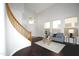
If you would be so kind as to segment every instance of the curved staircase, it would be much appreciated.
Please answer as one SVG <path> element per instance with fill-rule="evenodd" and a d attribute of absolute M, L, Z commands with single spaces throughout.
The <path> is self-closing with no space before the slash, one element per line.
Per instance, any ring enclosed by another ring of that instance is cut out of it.
<path fill-rule="evenodd" d="M 14 29 L 16 29 L 17 32 L 20 33 L 20 35 L 24 36 L 26 38 L 26 43 L 29 43 L 29 42 L 27 42 L 27 40 L 30 41 L 32 43 L 32 35 L 31 32 L 24 28 L 21 24 L 18 22 L 15 16 L 15 18 L 11 10 L 10 5 L 8 3 L 5 4 L 5 7 L 6 7 L 6 12 L 7 12 L 8 19 L 10 19 L 8 21 L 11 23 L 12 26 L 14 27 Z M 11 46 L 14 45 L 13 47 L 10 47 L 8 46 L 9 49 L 8 49 L 8 52 L 9 52 L 9 50 L 11 50 L 10 53 L 8 55 L 11 55 L 14 54 L 16 52 L 21 49 L 27 47 L 27 45 L 23 44 L 22 46 L 20 46 L 21 44 L 24 43 L 25 40 L 23 39 L 23 42 L 21 43 L 22 39 L 20 41 L 18 45 L 18 42 L 14 41 L 14 42 L 12 42 L 13 39 L 10 40 L 9 42 L 10 44 L 9 45 L 11 44 L 11 42 L 13 43 Z M 30 44 L 28 44 L 28 47 Z M 12 28 L 10 28 L 11 30 Z M 14 39 L 15 41 L 16 39 Z M 19 41 L 19 39 L 17 39 Z M 17 45 L 15 43 L 17 43 Z M 13 49 L 12 51 L 11 49 Z M 10 33 L 12 34 L 11 32 Z M 9 30 L 8 30 L 9 31 Z M 8 33 L 9 34 L 9 33 Z M 19 36 L 18 36 L 19 37 Z M 11 41 L 11 42 L 10 41 Z M 24 46 L 23 46 L 24 45 Z M 14 47 L 15 46 L 15 47 Z M 17 47 L 16 47 L 17 46 Z"/>

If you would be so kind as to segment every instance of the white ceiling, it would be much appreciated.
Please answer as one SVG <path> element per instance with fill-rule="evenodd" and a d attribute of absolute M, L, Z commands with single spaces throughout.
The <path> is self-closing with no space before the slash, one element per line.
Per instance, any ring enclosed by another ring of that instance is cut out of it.
<path fill-rule="evenodd" d="M 28 3 L 24 4 L 25 9 L 27 9 L 37 14 L 41 12 L 50 7 L 55 4 L 53 3 Z"/>

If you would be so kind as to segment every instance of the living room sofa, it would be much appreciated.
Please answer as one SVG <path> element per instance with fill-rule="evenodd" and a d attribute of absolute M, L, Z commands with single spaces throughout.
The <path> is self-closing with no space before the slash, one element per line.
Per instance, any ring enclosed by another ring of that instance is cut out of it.
<path fill-rule="evenodd" d="M 56 33 L 52 35 L 51 39 L 55 41 L 62 42 L 66 41 L 65 40 L 65 35 L 64 37 L 63 33 Z"/>

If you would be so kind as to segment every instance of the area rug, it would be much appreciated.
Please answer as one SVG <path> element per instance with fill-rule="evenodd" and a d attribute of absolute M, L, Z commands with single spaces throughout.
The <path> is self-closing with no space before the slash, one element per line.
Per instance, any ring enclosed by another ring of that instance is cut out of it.
<path fill-rule="evenodd" d="M 48 44 L 48 43 L 43 41 L 43 40 L 39 41 L 34 43 L 36 44 L 49 50 L 53 52 L 58 53 L 65 47 L 65 44 L 57 43 L 58 42 L 53 42 L 53 41 Z"/>

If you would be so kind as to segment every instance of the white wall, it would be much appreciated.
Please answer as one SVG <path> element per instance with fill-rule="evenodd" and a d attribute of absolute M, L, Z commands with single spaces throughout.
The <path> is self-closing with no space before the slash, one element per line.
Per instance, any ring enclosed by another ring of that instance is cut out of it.
<path fill-rule="evenodd" d="M 78 20 L 79 20 L 79 13 L 78 12 L 79 12 L 79 4 L 68 4 L 68 3 L 67 4 L 65 3 L 65 4 L 55 4 L 53 6 L 48 8 L 49 8 L 40 13 L 38 17 L 38 27 L 39 29 L 38 29 L 38 34 L 39 36 L 42 36 L 44 32 L 43 31 L 44 31 L 43 25 L 46 22 L 50 21 L 51 23 L 53 20 L 61 20 L 61 22 L 62 24 L 60 25 L 61 31 L 63 32 L 64 31 L 64 19 L 68 17 L 77 16 L 78 17 Z M 79 22 L 79 21 L 78 22 Z"/>
<path fill-rule="evenodd" d="M 22 18 L 24 10 L 24 4 L 20 3 L 21 4 L 16 3 L 13 3 L 9 4 L 11 10 L 13 14 L 22 25 Z"/>
<path fill-rule="evenodd" d="M 2 3 L 0 3 L 0 56 L 4 56 L 5 54 L 5 49 L 6 51 L 5 44 L 5 11 L 4 13 L 5 9 L 5 5 Z"/>
<path fill-rule="evenodd" d="M 27 47 L 31 45 L 31 42 L 19 33 L 13 26 L 10 22 L 7 16 L 6 21 L 6 55 L 10 55 L 23 48 Z"/>
<path fill-rule="evenodd" d="M 23 48 L 31 46 L 31 42 L 19 33 L 13 26 L 10 22 L 7 15 L 6 16 L 6 55 L 11 55 L 15 53 L 17 51 Z M 17 18 L 21 19 L 22 17 L 23 16 L 18 14 L 21 13 L 22 15 L 21 11 L 21 10 L 17 12 L 19 13 L 17 13 L 14 11 L 12 12 L 17 14 L 15 15 L 19 16 Z M 15 10 L 15 9 L 14 8 L 14 10 Z"/>

